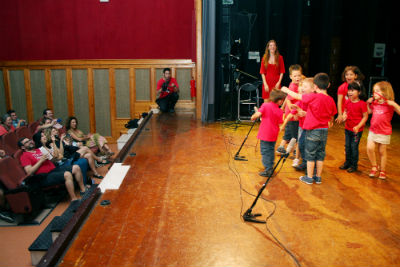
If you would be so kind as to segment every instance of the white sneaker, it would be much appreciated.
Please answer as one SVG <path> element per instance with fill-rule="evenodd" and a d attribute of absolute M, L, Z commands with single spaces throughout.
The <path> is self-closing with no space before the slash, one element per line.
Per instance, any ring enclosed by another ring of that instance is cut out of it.
<path fill-rule="evenodd" d="M 299 164 L 299 159 L 294 159 L 293 162 L 292 166 L 295 167 L 297 167 Z"/>

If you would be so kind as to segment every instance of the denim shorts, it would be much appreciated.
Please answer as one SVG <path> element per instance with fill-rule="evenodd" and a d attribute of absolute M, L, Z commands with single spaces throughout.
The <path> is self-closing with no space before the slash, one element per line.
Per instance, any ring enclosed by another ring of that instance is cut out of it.
<path fill-rule="evenodd" d="M 289 141 L 293 138 L 298 139 L 298 133 L 299 125 L 299 121 L 289 121 L 286 126 L 285 129 L 284 135 L 282 140 Z"/>
<path fill-rule="evenodd" d="M 318 129 L 308 130 L 306 131 L 305 140 L 305 160 L 308 161 L 323 161 L 325 157 L 326 153 L 325 150 L 327 139 L 328 131 L 327 127 L 323 129 Z"/>

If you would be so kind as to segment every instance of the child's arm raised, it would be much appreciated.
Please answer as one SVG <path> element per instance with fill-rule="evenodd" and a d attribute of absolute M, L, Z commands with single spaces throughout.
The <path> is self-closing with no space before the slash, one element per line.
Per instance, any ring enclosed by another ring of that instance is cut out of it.
<path fill-rule="evenodd" d="M 298 100 L 302 100 L 302 95 L 294 92 L 290 90 L 290 89 L 286 87 L 282 87 L 281 90 L 283 92 Z"/>
<path fill-rule="evenodd" d="M 391 100 L 387 100 L 387 104 L 394 107 L 394 109 L 396 112 L 396 113 L 400 115 L 400 107 L 396 102 Z"/>

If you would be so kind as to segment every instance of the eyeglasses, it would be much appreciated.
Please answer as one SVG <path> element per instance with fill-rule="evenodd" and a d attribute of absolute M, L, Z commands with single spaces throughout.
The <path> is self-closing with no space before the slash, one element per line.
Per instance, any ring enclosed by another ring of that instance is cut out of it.
<path fill-rule="evenodd" d="M 28 141 L 22 142 L 22 145 L 24 145 L 31 141 L 30 139 L 26 140 Z"/>

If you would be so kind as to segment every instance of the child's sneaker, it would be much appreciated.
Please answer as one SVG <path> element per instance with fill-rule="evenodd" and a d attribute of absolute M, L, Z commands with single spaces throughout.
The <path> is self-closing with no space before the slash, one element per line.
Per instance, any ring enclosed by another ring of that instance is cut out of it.
<path fill-rule="evenodd" d="M 281 154 L 287 153 L 286 152 L 286 151 L 284 147 L 283 146 L 279 146 L 276 151 L 276 153 Z"/>
<path fill-rule="evenodd" d="M 314 180 L 316 184 L 321 184 L 322 182 L 322 181 L 321 177 L 315 176 L 313 176 L 313 180 Z"/>
<path fill-rule="evenodd" d="M 298 179 L 303 182 L 310 185 L 313 184 L 314 180 L 314 179 L 307 176 L 302 176 Z"/>
<path fill-rule="evenodd" d="M 299 164 L 299 159 L 294 159 L 292 165 L 293 167 L 297 167 Z"/>

